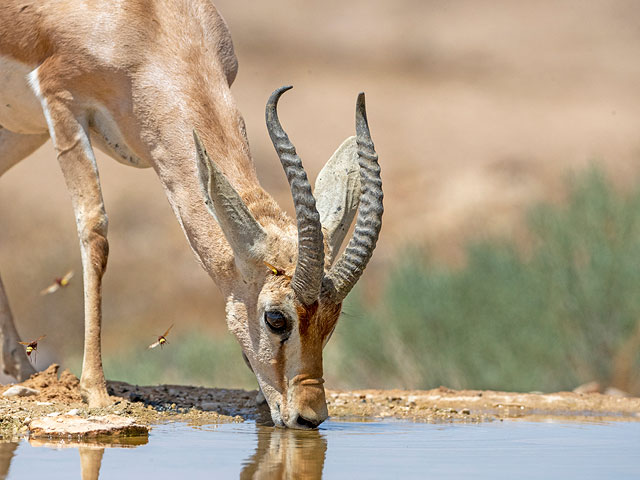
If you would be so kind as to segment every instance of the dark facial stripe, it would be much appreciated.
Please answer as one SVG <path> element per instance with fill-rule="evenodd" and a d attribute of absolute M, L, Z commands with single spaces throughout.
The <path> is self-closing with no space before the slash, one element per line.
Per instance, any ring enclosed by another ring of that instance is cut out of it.
<path fill-rule="evenodd" d="M 307 335 L 318 309 L 318 301 L 309 306 L 304 306 L 300 303 L 297 307 L 297 311 L 299 324 L 299 332 L 301 340 L 305 338 Z"/>
<path fill-rule="evenodd" d="M 337 305 L 328 303 L 319 305 L 317 302 L 310 307 L 298 306 L 297 311 L 299 318 L 299 328 L 301 347 L 301 374 L 308 378 L 315 378 L 319 379 L 323 377 L 322 356 L 322 351 L 325 340 L 331 333 L 337 322 L 341 308 L 340 304 Z"/>

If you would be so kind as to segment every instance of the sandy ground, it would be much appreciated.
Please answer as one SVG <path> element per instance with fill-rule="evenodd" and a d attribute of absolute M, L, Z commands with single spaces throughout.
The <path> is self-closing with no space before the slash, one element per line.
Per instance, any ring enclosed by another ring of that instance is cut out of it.
<path fill-rule="evenodd" d="M 335 420 L 364 420 L 389 417 L 417 422 L 477 422 L 510 419 L 584 421 L 640 421 L 640 399 L 592 393 L 561 392 L 551 394 L 461 390 L 441 388 L 425 391 L 382 390 L 327 391 L 327 399 L 330 416 Z M 138 386 L 120 382 L 109 382 L 109 391 L 114 397 L 114 404 L 108 408 L 88 409 L 80 400 L 78 379 L 67 371 L 60 372 L 56 364 L 21 384 L 39 390 L 40 394 L 27 397 L 0 398 L 0 435 L 5 439 L 28 435 L 30 422 L 35 418 L 69 413 L 83 417 L 112 414 L 135 418 L 138 423 L 150 425 L 168 421 L 184 422 L 195 425 L 255 420 L 260 423 L 269 423 L 269 414 L 266 406 L 257 406 L 255 401 L 256 391 L 251 391 L 171 385 Z M 11 386 L 1 388 L 2 393 Z"/>

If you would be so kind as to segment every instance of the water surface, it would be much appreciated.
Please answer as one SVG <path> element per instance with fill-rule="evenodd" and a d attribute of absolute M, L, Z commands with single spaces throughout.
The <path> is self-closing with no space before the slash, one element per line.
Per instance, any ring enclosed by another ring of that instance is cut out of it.
<path fill-rule="evenodd" d="M 17 445 L 6 444 L 0 454 L 0 462 L 11 459 L 8 479 L 44 478 L 48 479 L 95 478 L 106 479 L 135 478 L 171 479 L 230 478 L 319 478 L 335 479 L 372 478 L 538 478 L 615 479 L 640 478 L 640 422 L 578 423 L 500 421 L 476 424 L 422 424 L 394 421 L 348 422 L 327 421 L 319 431 L 302 432 L 258 426 L 252 422 L 196 427 L 180 424 L 167 424 L 154 427 L 147 443 L 133 448 L 100 448 L 96 446 L 53 448 L 55 444 L 35 447 L 26 440 Z"/>

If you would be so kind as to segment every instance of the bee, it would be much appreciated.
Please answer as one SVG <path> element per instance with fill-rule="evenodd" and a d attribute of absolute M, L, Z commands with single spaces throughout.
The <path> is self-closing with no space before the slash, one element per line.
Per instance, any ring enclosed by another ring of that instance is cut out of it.
<path fill-rule="evenodd" d="M 158 346 L 162 346 L 166 343 L 167 343 L 166 337 L 173 326 L 173 323 L 162 335 L 158 336 L 158 337 L 157 341 L 150 345 L 149 345 L 148 349 L 152 349 Z"/>
<path fill-rule="evenodd" d="M 45 295 L 53 293 L 60 289 L 60 288 L 65 287 L 69 284 L 71 279 L 74 275 L 74 271 L 68 271 L 63 277 L 59 277 L 55 279 L 53 283 L 49 286 L 42 290 L 41 289 L 40 295 Z"/>
<path fill-rule="evenodd" d="M 20 344 L 26 346 L 25 352 L 30 359 L 32 352 L 34 356 L 33 360 L 35 365 L 36 361 L 36 357 L 38 342 L 41 340 L 46 337 L 46 335 L 42 335 L 37 339 L 33 341 L 29 342 L 17 342 Z"/>
<path fill-rule="evenodd" d="M 276 276 L 284 276 L 286 279 L 291 280 L 291 276 L 287 275 L 284 270 L 276 268 L 276 267 L 271 264 L 266 262 L 267 261 L 263 261 L 264 265 Z"/>

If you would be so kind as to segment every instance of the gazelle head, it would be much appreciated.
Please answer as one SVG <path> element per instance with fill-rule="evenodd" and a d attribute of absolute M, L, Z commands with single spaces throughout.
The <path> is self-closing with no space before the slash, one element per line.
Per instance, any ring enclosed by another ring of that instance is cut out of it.
<path fill-rule="evenodd" d="M 373 252 L 379 234 L 383 209 L 380 171 L 367 123 L 364 94 L 358 96 L 356 108 L 356 137 L 349 138 L 342 144 L 320 173 L 313 193 L 300 159 L 278 120 L 277 104 L 282 93 L 292 87 L 282 87 L 273 93 L 266 106 L 267 128 L 290 185 L 296 213 L 296 223 L 289 219 L 262 190 L 238 193 L 208 156 L 195 133 L 200 179 L 209 211 L 216 219 L 233 251 L 234 281 L 227 299 L 227 324 L 241 344 L 245 358 L 255 374 L 268 404 L 275 424 L 295 428 L 314 428 L 327 418 L 327 410 L 323 382 L 322 351 L 337 324 L 343 300 L 360 277 Z M 357 211 L 358 213 L 354 233 L 341 257 L 334 259 Z"/>

